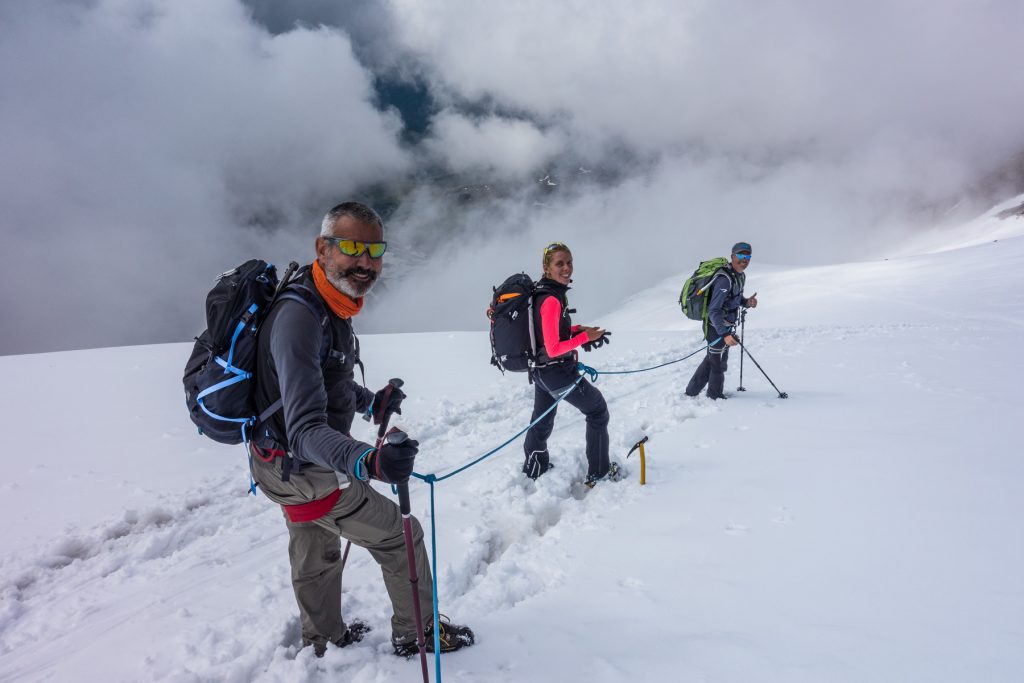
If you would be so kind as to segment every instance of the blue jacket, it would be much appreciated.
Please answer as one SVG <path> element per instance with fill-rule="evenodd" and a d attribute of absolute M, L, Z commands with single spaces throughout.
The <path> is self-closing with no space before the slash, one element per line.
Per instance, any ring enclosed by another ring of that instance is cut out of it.
<path fill-rule="evenodd" d="M 707 313 L 706 334 L 713 331 L 718 338 L 731 333 L 736 323 L 738 310 L 742 306 L 746 306 L 747 298 L 742 295 L 745 283 L 745 274 L 736 272 L 728 265 L 723 271 L 719 272 L 712 281 Z"/>

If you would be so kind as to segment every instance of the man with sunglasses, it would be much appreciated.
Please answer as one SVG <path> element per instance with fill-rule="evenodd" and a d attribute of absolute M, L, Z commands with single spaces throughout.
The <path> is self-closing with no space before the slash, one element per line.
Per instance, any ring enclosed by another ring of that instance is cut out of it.
<path fill-rule="evenodd" d="M 705 339 L 710 343 L 705 357 L 695 371 L 685 390 L 686 396 L 695 397 L 707 386 L 707 396 L 712 399 L 727 399 L 724 390 L 724 375 L 727 369 L 728 349 L 738 343 L 733 334 L 740 307 L 753 308 L 757 306 L 756 294 L 748 298 L 743 296 L 745 281 L 745 271 L 751 259 L 752 249 L 750 243 L 740 242 L 733 246 L 729 264 L 717 273 L 709 286 L 710 290 L 706 317 L 703 322 Z"/>
<path fill-rule="evenodd" d="M 359 621 L 346 624 L 341 615 L 342 561 L 340 537 L 366 549 L 380 566 L 392 606 L 392 643 L 396 655 L 415 655 L 417 631 L 425 632 L 427 624 L 416 624 L 400 507 L 368 484 L 370 478 L 394 484 L 409 479 L 419 447 L 415 440 L 387 441 L 378 449 L 349 435 L 356 411 L 381 424 L 389 413 L 400 413 L 403 394 L 394 383 L 374 394 L 355 379 L 355 366 L 362 367 L 352 321 L 381 273 L 386 246 L 381 219 L 370 207 L 352 201 L 335 206 L 323 219 L 313 264 L 300 270 L 273 306 L 259 332 L 256 364 L 256 406 L 266 418 L 255 427 L 250 460 L 253 477 L 265 495 L 282 506 L 288 531 L 292 586 L 299 607 L 303 646 L 313 645 L 316 656 L 323 656 L 330 642 L 341 648 L 362 638 L 368 627 Z M 421 614 L 433 614 L 431 575 L 421 525 L 413 518 L 414 548 Z M 440 640 L 442 653 L 472 644 L 475 636 L 467 627 L 444 623 Z M 433 651 L 432 628 L 427 637 L 428 650 Z"/>

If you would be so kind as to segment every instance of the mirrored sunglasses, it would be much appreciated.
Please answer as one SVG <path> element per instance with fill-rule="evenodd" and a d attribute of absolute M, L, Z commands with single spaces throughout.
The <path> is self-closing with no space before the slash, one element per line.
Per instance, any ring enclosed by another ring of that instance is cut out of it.
<path fill-rule="evenodd" d="M 374 259 L 380 259 L 386 251 L 387 247 L 387 242 L 383 241 L 377 242 L 367 242 L 349 239 L 348 238 L 324 237 L 324 239 L 330 242 L 334 242 L 342 253 L 351 257 L 360 257 L 364 252 L 368 252 L 370 257 Z"/>

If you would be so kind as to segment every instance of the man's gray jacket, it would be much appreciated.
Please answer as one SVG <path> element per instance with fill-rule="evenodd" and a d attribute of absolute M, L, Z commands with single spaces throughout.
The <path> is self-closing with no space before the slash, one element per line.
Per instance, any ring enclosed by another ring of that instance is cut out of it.
<path fill-rule="evenodd" d="M 355 412 L 365 412 L 375 395 L 355 380 L 354 369 L 358 361 L 358 341 L 353 331 L 351 321 L 334 315 L 317 292 L 312 278 L 307 271 L 297 282 L 320 300 L 330 334 L 330 350 L 325 353 L 326 336 L 322 322 L 305 302 L 288 299 L 278 301 L 261 327 L 258 343 L 256 380 L 256 406 L 261 412 L 280 398 L 283 406 L 261 425 L 254 440 L 258 447 L 266 451 L 287 451 L 294 460 L 293 473 L 300 473 L 317 481 L 311 498 L 318 498 L 348 484 L 348 476 L 355 475 L 356 462 L 371 446 L 349 436 Z M 301 500 L 278 500 L 285 505 L 305 502 Z"/>

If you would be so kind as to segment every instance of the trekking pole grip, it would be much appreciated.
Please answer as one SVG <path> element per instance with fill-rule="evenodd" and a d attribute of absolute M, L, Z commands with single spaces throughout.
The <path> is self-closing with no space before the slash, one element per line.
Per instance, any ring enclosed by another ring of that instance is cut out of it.
<path fill-rule="evenodd" d="M 396 485 L 398 494 L 400 510 L 403 516 L 408 516 L 411 512 L 411 506 L 408 482 L 408 480 L 406 480 Z"/>

